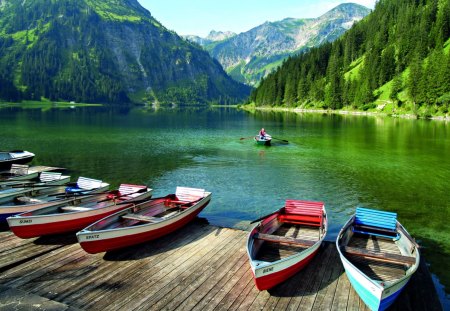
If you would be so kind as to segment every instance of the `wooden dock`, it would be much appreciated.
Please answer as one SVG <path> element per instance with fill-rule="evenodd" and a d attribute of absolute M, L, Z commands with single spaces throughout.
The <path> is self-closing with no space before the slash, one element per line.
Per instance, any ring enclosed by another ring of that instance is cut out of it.
<path fill-rule="evenodd" d="M 327 242 L 322 247 L 317 256 L 308 267 L 286 282 L 269 291 L 260 292 L 255 288 L 246 252 L 246 231 L 211 226 L 200 218 L 191 224 L 169 236 L 152 242 L 115 252 L 92 255 L 85 253 L 77 243 L 74 235 L 23 240 L 16 237 L 9 231 L 0 232 L 0 310 L 202 310 L 368 310 L 351 286 L 340 262 L 334 243 Z M 429 273 L 424 263 L 419 269 L 390 310 L 442 310 Z"/>

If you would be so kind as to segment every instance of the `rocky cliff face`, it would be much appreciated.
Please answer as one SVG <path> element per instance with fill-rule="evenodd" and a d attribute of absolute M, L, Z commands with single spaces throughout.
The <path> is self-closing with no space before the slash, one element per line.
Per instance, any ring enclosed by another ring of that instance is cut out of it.
<path fill-rule="evenodd" d="M 252 85 L 257 84 L 260 78 L 266 75 L 282 63 L 284 59 L 311 47 L 317 46 L 327 41 L 332 41 L 336 39 L 352 26 L 354 22 L 359 21 L 368 14 L 371 10 L 356 4 L 349 3 L 340 5 L 320 17 L 313 19 L 299 19 L 289 18 L 275 22 L 267 22 L 246 32 L 242 33 L 218 43 L 203 43 L 204 48 L 221 63 L 224 68 L 237 80 Z"/>
<path fill-rule="evenodd" d="M 11 81 L 21 98 L 41 98 L 41 96 L 52 99 L 94 102 L 121 102 L 131 100 L 188 103 L 200 103 L 213 102 L 228 103 L 241 101 L 249 94 L 249 88 L 232 80 L 217 62 L 210 57 L 208 53 L 168 30 L 151 16 L 136 0 L 63 0 L 55 1 L 41 0 L 11 1 L 0 0 L 0 7 L 2 11 L 0 18 L 0 81 Z"/>

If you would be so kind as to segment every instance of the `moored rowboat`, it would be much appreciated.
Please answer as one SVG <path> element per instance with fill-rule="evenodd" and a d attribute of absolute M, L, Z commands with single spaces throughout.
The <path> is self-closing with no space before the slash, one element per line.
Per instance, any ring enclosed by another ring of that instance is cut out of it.
<path fill-rule="evenodd" d="M 148 199 L 152 194 L 152 190 L 142 185 L 134 185 L 122 184 L 116 192 L 112 193 L 102 200 L 84 203 L 78 206 L 74 206 L 70 204 L 63 206 L 50 206 L 6 218 L 11 230 L 15 235 L 21 238 L 30 238 L 45 235 L 56 234 L 70 232 L 75 232 L 100 219 L 130 206 L 133 202 Z"/>
<path fill-rule="evenodd" d="M 10 169 L 13 164 L 24 164 L 30 162 L 34 158 L 35 154 L 32 153 L 27 151 L 19 150 L 15 150 L 11 151 L 0 151 L 0 169 Z"/>
<path fill-rule="evenodd" d="M 48 172 L 44 172 L 40 174 L 40 180 L 41 182 L 28 185 L 23 184 L 23 185 L 13 186 L 0 189 L 0 204 L 4 204 L 9 202 L 13 202 L 17 198 L 21 196 L 31 196 L 46 195 L 54 193 L 58 193 L 60 190 L 60 186 L 67 184 L 70 180 L 70 176 L 65 176 L 60 173 Z"/>
<path fill-rule="evenodd" d="M 77 233 L 78 240 L 82 248 L 87 252 L 92 254 L 102 252 L 109 251 L 153 240 L 176 230 L 185 225 L 196 217 L 207 205 L 210 201 L 211 197 L 211 193 L 201 189 L 181 187 L 177 187 L 176 193 L 165 197 L 145 202 L 126 209 L 110 216 L 102 219 Z"/>
<path fill-rule="evenodd" d="M 57 179 L 57 182 L 48 184 L 52 187 L 45 188 L 43 183 L 26 184 L 18 188 L 8 190 L 14 195 L 10 196 L 9 200 L 0 205 L 0 222 L 6 221 L 7 217 L 49 206 L 65 203 L 69 205 L 87 201 L 84 196 L 96 193 L 107 191 L 110 185 L 99 180 L 83 177 L 79 177 L 76 184 L 66 187 L 69 180 L 69 176 L 63 176 L 59 173 L 50 173 L 44 172 L 40 176 L 41 180 L 47 180 L 47 183 L 52 182 L 53 179 Z M 72 192 L 71 189 L 77 189 L 77 192 Z M 11 192 L 17 189 L 17 192 Z"/>
<path fill-rule="evenodd" d="M 298 200 L 287 200 L 285 206 L 279 210 L 267 216 L 257 225 L 252 229 L 248 237 L 247 246 L 247 251 L 256 286 L 260 290 L 267 290 L 284 281 L 291 277 L 303 268 L 310 262 L 317 252 L 327 232 L 327 220 L 325 207 L 322 202 L 314 202 Z"/>
<path fill-rule="evenodd" d="M 418 267 L 420 260 L 418 246 L 409 234 L 397 220 L 397 213 L 386 212 L 363 208 L 357 208 L 355 213 L 339 232 L 336 243 L 339 254 L 349 280 L 355 290 L 367 306 L 372 310 L 385 310 L 393 303 Z"/>

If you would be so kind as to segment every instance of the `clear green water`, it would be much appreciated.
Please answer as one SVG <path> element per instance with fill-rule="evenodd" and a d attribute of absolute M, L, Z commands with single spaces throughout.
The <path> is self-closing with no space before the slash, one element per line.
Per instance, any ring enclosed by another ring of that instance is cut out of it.
<path fill-rule="evenodd" d="M 282 206 L 286 198 L 324 201 L 329 215 L 331 228 L 328 239 L 333 241 L 341 225 L 353 214 L 356 205 L 398 212 L 398 218 L 411 234 L 424 246 L 422 250 L 438 283 L 444 305 L 448 306 L 450 287 L 450 214 L 450 124 L 438 121 L 406 120 L 387 118 L 270 112 L 251 114 L 233 109 L 217 108 L 191 109 L 132 110 L 91 107 L 73 109 L 30 109 L 10 108 L 0 109 L 0 149 L 24 149 L 37 154 L 33 164 L 59 166 L 69 168 L 74 180 L 80 175 L 100 179 L 117 186 L 121 183 L 144 183 L 155 189 L 155 197 L 174 192 L 176 185 L 200 187 L 213 192 L 212 203 L 200 214 L 213 224 L 241 227 L 253 220 Z M 276 138 L 288 140 L 289 144 L 275 141 L 272 147 L 257 146 L 251 139 L 239 139 L 256 134 L 262 126 Z"/>

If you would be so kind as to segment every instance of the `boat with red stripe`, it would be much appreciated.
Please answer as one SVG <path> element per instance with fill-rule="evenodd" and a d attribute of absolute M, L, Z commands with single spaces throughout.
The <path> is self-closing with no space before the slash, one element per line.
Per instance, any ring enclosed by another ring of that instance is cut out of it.
<path fill-rule="evenodd" d="M 321 244 L 327 233 L 327 220 L 325 207 L 323 202 L 316 202 L 300 200 L 286 200 L 285 206 L 278 210 L 257 220 L 260 221 L 251 231 L 248 237 L 247 246 L 247 251 L 256 286 L 260 290 L 267 290 L 288 279 L 305 267 L 311 261 L 318 251 Z"/>
<path fill-rule="evenodd" d="M 150 198 L 153 190 L 144 185 L 138 185 L 122 184 L 118 190 L 107 193 L 103 199 L 87 202 L 77 206 L 70 204 L 58 205 L 50 206 L 27 212 L 6 218 L 10 228 L 15 235 L 21 238 L 31 238 L 41 236 L 71 232 L 75 232 L 104 217 L 117 212 L 133 205 L 133 202 L 140 201 Z"/>
<path fill-rule="evenodd" d="M 92 254 L 96 253 L 109 251 L 153 240 L 177 230 L 191 221 L 207 206 L 211 199 L 211 192 L 207 192 L 203 189 L 183 187 L 177 187 L 175 194 L 170 194 L 162 198 L 154 199 L 135 205 L 103 219 L 91 225 L 76 234 L 82 248 L 87 252 Z"/>

